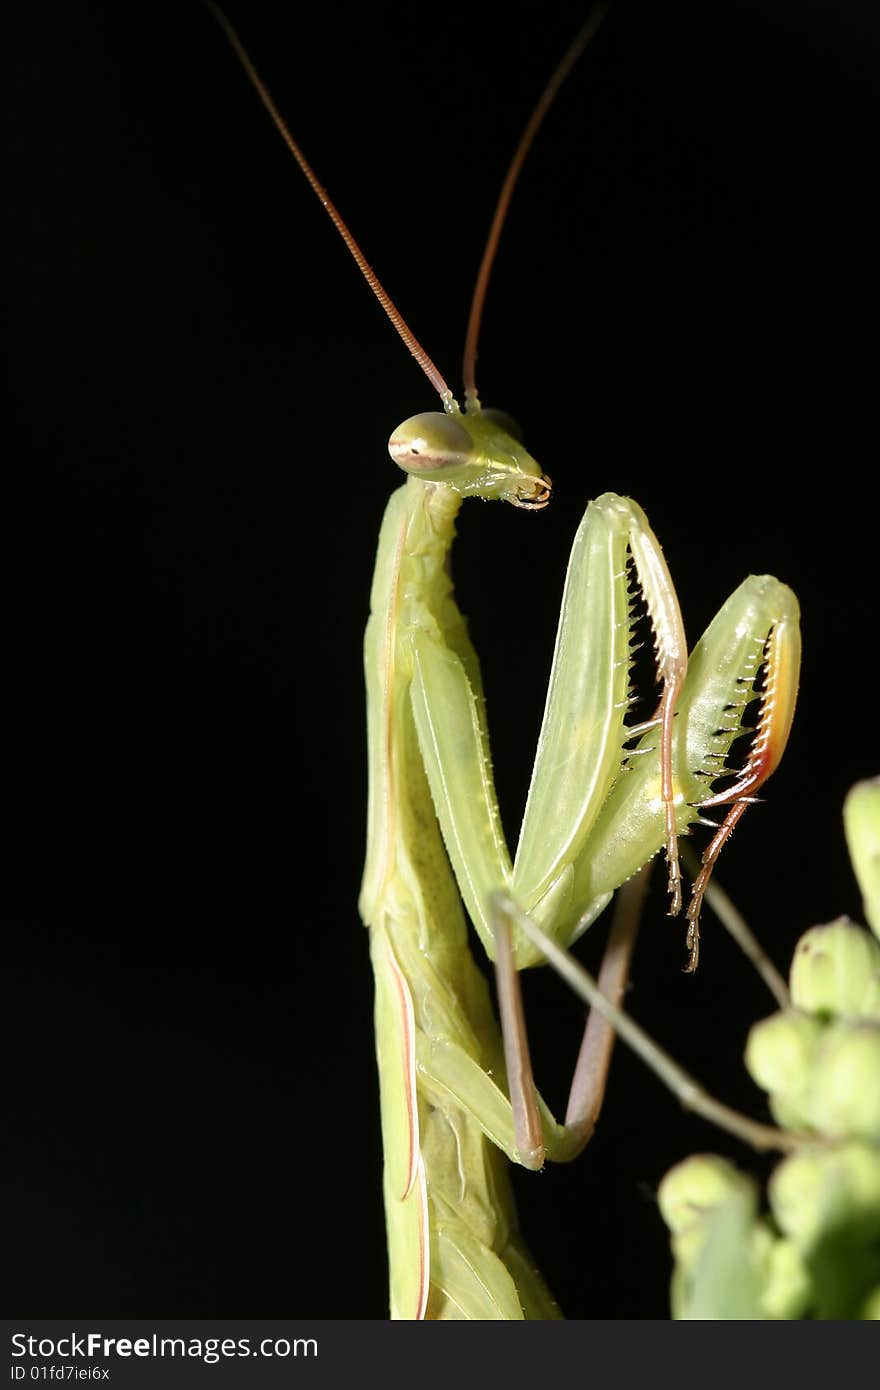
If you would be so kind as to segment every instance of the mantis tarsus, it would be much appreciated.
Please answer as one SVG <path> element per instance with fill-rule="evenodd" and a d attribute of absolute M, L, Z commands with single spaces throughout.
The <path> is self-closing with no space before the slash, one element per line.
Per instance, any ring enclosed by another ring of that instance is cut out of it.
<path fill-rule="evenodd" d="M 542 730 L 517 851 L 509 858 L 495 799 L 478 662 L 453 597 L 447 558 L 462 497 L 473 495 L 539 511 L 549 502 L 552 484 L 503 413 L 481 409 L 474 376 L 479 318 L 498 231 L 516 175 L 546 106 L 599 23 L 598 9 L 572 45 L 539 104 L 512 164 L 480 274 L 466 346 L 464 411 L 393 305 L 319 183 L 226 19 L 214 11 L 277 127 L 395 327 L 439 393 L 445 413 L 415 415 L 393 431 L 389 453 L 410 478 L 389 502 L 380 538 L 366 642 L 370 775 L 369 839 L 360 911 L 371 932 L 382 1109 L 392 1317 L 546 1318 L 559 1313 L 518 1236 L 504 1157 L 532 1168 L 577 1154 L 588 1140 L 601 1104 L 613 1036 L 608 1018 L 590 1013 L 564 1124 L 555 1122 L 533 1086 L 516 972 L 543 959 L 542 947 L 571 944 L 658 850 L 665 849 L 671 913 L 682 907 L 678 838 L 711 807 L 729 807 L 708 851 L 687 912 L 691 970 L 697 964 L 699 902 L 720 848 L 784 749 L 794 708 L 799 657 L 798 610 L 792 591 L 768 576 L 744 580 L 688 657 L 677 599 L 659 544 L 638 504 L 608 492 L 589 505 L 572 549 Z M 629 717 L 638 597 L 652 631 L 660 698 L 654 717 L 637 725 Z M 635 920 L 630 914 L 611 937 L 600 978 L 604 994 L 619 1002 L 626 980 Z M 462 901 L 489 957 L 497 962 L 503 1034 L 495 1023 L 486 986 L 467 947 Z M 760 714 L 743 770 L 735 772 L 727 760 L 749 702 L 760 693 Z"/>

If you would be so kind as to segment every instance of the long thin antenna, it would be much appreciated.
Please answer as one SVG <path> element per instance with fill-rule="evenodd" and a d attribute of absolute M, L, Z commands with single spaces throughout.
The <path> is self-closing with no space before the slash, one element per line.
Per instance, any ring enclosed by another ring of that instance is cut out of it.
<path fill-rule="evenodd" d="M 499 195 L 477 278 L 470 310 L 463 360 L 463 376 L 466 402 L 476 402 L 475 366 L 479 333 L 488 284 L 502 230 L 513 192 L 524 162 L 543 120 L 563 83 L 600 27 L 611 0 L 599 0 L 559 63 L 541 95 L 524 130 L 509 166 Z"/>
<path fill-rule="evenodd" d="M 319 181 L 310 164 L 288 128 L 267 88 L 232 25 L 221 8 L 212 0 L 203 1 L 221 28 L 272 121 L 334 225 L 373 293 L 401 338 L 440 396 L 445 408 L 449 410 L 457 410 L 452 393 L 436 366 L 410 329 L 370 265 L 341 215 Z"/>

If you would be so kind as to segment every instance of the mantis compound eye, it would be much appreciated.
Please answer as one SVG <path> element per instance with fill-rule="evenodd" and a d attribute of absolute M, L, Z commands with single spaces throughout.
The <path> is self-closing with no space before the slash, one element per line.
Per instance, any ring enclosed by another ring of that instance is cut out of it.
<path fill-rule="evenodd" d="M 450 415 L 439 412 L 425 412 L 409 418 L 396 428 L 389 442 L 389 453 L 394 462 L 405 471 L 429 481 L 446 481 L 469 465 L 473 458 L 473 443 L 466 429 Z"/>

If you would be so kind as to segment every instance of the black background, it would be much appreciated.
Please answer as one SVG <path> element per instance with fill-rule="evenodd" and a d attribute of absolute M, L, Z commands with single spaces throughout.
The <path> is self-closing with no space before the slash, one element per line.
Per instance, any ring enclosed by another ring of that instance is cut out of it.
<path fill-rule="evenodd" d="M 384 1317 L 386 1299 L 367 940 L 356 915 L 365 786 L 360 648 L 378 523 L 395 475 L 384 444 L 396 421 L 433 404 L 430 390 L 374 304 L 201 6 L 102 5 L 34 6 L 12 29 L 14 262 L 12 462 L 18 549 L 7 682 L 13 690 L 11 911 L 4 960 L 7 1089 L 8 1311 L 33 1315 Z M 692 640 L 745 573 L 769 571 L 791 583 L 802 600 L 805 653 L 800 707 L 785 764 L 724 855 L 722 876 L 781 966 L 804 926 L 859 907 L 842 842 L 839 805 L 851 781 L 876 769 L 876 212 L 876 14 L 853 4 L 617 5 L 550 116 L 519 187 L 490 294 L 478 375 L 484 401 L 513 411 L 558 488 L 541 516 L 468 505 L 455 558 L 457 586 L 484 661 L 499 792 L 512 836 L 526 788 L 568 548 L 586 500 L 609 488 L 639 498 L 664 546 Z M 583 16 L 580 5 L 306 7 L 230 0 L 229 11 L 302 143 L 415 331 L 455 383 L 470 287 L 503 166 L 538 91 Z M 599 1136 L 577 1166 L 517 1180 L 527 1238 L 569 1315 L 664 1317 L 669 1257 L 652 1192 L 668 1165 L 698 1147 L 760 1164 L 678 1108 L 637 1064 L 619 1055 Z M 707 916 L 701 971 L 683 978 L 683 933 L 652 899 L 629 1007 L 722 1096 L 760 1114 L 762 1101 L 739 1062 L 747 1026 L 773 1004 Z M 540 1077 L 559 1106 L 580 1013 L 554 978 L 528 980 Z"/>

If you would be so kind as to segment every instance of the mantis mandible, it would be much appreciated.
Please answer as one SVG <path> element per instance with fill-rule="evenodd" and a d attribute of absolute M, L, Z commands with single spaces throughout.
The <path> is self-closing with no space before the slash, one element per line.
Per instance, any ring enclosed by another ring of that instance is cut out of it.
<path fill-rule="evenodd" d="M 293 137 L 225 15 L 210 5 L 269 114 L 389 318 L 440 396 L 443 410 L 414 416 L 393 430 L 390 457 L 409 477 L 388 502 L 380 536 L 365 643 L 369 762 L 368 844 L 360 907 L 370 934 L 385 1163 L 384 1184 L 393 1318 L 544 1319 L 560 1315 L 518 1234 L 505 1160 L 536 1170 L 546 1159 L 569 1160 L 587 1144 L 599 1113 L 635 931 L 635 914 L 622 914 L 611 935 L 598 981 L 601 994 L 588 1019 L 564 1122 L 556 1122 L 534 1088 L 517 973 L 544 960 L 549 947 L 568 947 L 659 850 L 665 850 L 671 915 L 683 905 L 677 839 L 711 807 L 730 807 L 709 846 L 687 910 L 689 965 L 697 966 L 701 896 L 724 842 L 782 755 L 793 717 L 800 652 L 797 602 L 789 589 L 770 576 L 747 578 L 730 597 L 689 657 L 676 594 L 659 544 L 637 502 L 607 492 L 588 506 L 570 556 L 544 715 L 520 836 L 512 858 L 505 843 L 493 783 L 478 660 L 453 595 L 448 563 L 457 514 L 465 496 L 502 500 L 532 512 L 547 506 L 553 486 L 507 415 L 481 406 L 474 378 L 478 329 L 495 247 L 519 168 L 554 94 L 596 30 L 605 8 L 595 9 L 561 62 L 531 117 L 503 186 L 475 291 L 465 351 L 463 409 L 394 306 Z M 654 718 L 637 725 L 628 719 L 639 602 L 653 633 L 659 702 Z M 468 947 L 464 908 L 497 972 L 501 1029 L 495 1021 L 486 984 Z M 746 732 L 753 738 L 742 770 L 727 762 L 732 742 Z M 756 728 L 741 726 L 746 707 L 760 698 Z"/>

